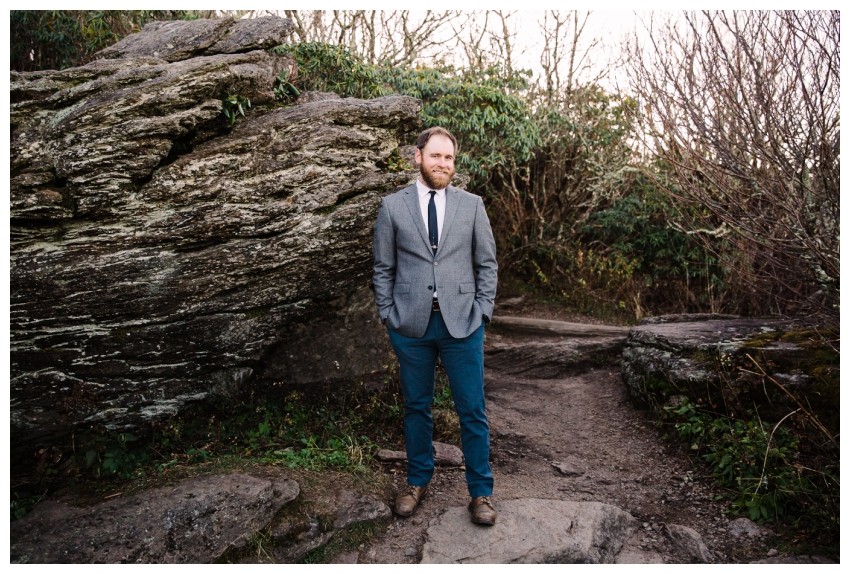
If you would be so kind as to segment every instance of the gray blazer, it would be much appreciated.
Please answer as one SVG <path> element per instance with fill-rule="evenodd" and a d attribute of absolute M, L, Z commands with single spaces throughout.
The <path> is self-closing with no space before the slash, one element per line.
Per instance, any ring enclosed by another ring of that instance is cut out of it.
<path fill-rule="evenodd" d="M 375 226 L 373 250 L 374 257 L 373 282 L 378 314 L 387 326 L 408 337 L 422 337 L 430 320 L 433 292 L 436 287 L 444 323 L 452 337 L 461 338 L 468 336 L 481 326 L 483 317 L 492 317 L 497 284 L 496 248 L 489 220 L 480 197 L 452 186 L 446 188 L 446 210 L 436 256 L 431 249 L 416 190 L 413 185 L 383 198 Z"/>

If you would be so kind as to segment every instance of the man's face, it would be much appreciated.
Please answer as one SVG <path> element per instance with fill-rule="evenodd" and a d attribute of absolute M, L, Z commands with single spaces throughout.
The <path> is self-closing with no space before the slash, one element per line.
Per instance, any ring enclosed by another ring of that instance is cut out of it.
<path fill-rule="evenodd" d="M 431 136 L 423 150 L 417 148 L 415 152 L 415 160 L 419 164 L 422 181 L 431 189 L 441 189 L 447 186 L 455 173 L 454 164 L 454 146 L 451 140 L 445 136 L 437 134 Z"/>

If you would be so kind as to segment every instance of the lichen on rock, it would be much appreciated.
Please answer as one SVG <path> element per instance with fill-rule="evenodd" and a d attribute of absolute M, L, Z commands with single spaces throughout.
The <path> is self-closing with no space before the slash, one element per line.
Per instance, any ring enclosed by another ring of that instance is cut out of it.
<path fill-rule="evenodd" d="M 386 169 L 419 128 L 420 101 L 395 95 L 371 100 L 307 97 L 286 107 L 273 98 L 277 75 L 295 65 L 291 59 L 266 50 L 287 38 L 288 23 L 270 17 L 247 24 L 230 20 L 156 24 L 102 52 L 94 62 L 67 70 L 11 74 L 11 133 L 10 354 L 13 457 L 25 457 L 39 444 L 59 442 L 76 428 L 97 423 L 116 429 L 135 428 L 200 400 L 233 394 L 269 380 L 304 383 L 335 376 L 343 377 L 376 368 L 384 358 L 369 293 L 372 225 L 381 197 L 412 180 L 413 174 Z M 253 104 L 233 126 L 222 114 L 222 97 L 236 93 Z"/>

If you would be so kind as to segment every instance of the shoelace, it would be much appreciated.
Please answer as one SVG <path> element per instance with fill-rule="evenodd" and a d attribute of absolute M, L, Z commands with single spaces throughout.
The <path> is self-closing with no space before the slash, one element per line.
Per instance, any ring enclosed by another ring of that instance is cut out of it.
<path fill-rule="evenodd" d="M 408 490 L 407 495 L 411 496 L 415 499 L 419 499 L 422 495 L 423 489 L 420 487 L 413 486 L 409 486 Z"/>

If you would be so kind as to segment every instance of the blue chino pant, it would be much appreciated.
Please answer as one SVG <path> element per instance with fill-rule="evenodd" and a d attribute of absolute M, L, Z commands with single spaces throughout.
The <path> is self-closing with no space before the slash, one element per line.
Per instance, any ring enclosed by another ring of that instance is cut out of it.
<path fill-rule="evenodd" d="M 467 484 L 470 497 L 491 496 L 493 488 L 493 479 L 489 459 L 489 428 L 485 412 L 483 346 L 484 324 L 467 338 L 456 339 L 450 335 L 439 312 L 433 312 L 425 334 L 418 338 L 404 336 L 388 328 L 389 337 L 399 361 L 401 383 L 404 399 L 404 425 L 405 443 L 408 462 L 408 483 L 415 486 L 423 486 L 431 480 L 434 471 L 433 424 L 431 409 L 435 387 L 435 369 L 439 357 L 447 375 L 460 423 L 462 447 L 465 459 Z"/>

